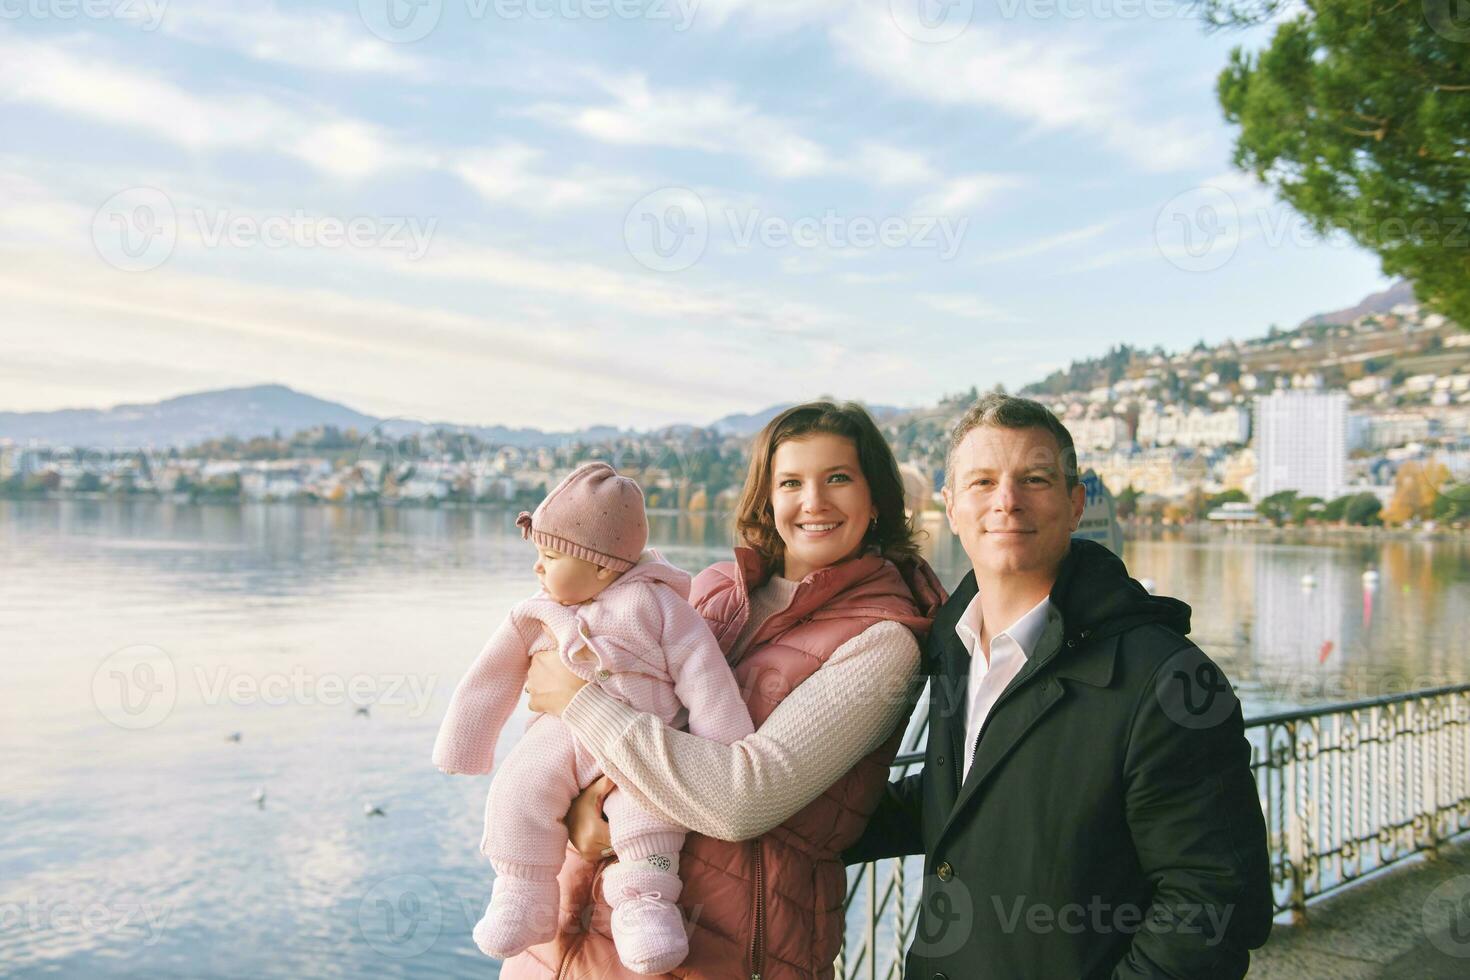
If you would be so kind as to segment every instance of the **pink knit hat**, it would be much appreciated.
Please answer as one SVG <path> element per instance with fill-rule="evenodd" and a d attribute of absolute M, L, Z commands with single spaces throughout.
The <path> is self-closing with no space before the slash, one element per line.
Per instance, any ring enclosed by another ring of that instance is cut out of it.
<path fill-rule="evenodd" d="M 532 513 L 522 511 L 516 521 L 524 536 L 538 545 L 621 572 L 633 568 L 646 546 L 648 532 L 642 492 L 634 480 L 619 475 L 605 462 L 589 462 L 578 467 L 553 489 Z"/>

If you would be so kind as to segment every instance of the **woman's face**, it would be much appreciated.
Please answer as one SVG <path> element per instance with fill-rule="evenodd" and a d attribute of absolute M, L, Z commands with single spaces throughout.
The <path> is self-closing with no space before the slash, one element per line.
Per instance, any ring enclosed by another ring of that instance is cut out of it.
<path fill-rule="evenodd" d="M 800 580 L 811 572 L 855 555 L 860 549 L 870 523 L 878 514 L 859 462 L 855 444 L 846 437 L 821 433 L 784 441 L 772 455 L 771 502 L 775 526 L 785 548 L 784 578 Z"/>

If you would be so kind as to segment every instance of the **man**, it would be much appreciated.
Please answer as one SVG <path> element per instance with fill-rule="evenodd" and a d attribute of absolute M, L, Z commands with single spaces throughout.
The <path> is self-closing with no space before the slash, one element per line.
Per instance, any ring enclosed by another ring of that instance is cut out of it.
<path fill-rule="evenodd" d="M 1272 911 L 1266 832 L 1251 773 L 1240 705 L 1218 668 L 1188 640 L 1189 607 L 1178 600 L 1149 596 L 1111 552 L 1092 542 L 1071 539 L 1085 506 L 1071 436 L 1049 411 L 1034 401 L 994 393 L 978 400 L 952 433 L 943 494 L 949 523 L 974 567 L 937 616 L 924 656 L 930 689 L 927 749 L 924 770 L 890 785 L 862 840 L 844 855 L 848 863 L 923 851 L 926 865 L 920 914 L 905 968 L 907 980 L 1073 980 L 1077 978 L 1240 978 L 1270 930 Z"/>

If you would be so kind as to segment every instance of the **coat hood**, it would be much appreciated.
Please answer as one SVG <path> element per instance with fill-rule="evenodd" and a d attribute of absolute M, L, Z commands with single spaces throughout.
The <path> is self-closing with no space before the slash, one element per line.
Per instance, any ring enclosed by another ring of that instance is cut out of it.
<path fill-rule="evenodd" d="M 1183 636 L 1189 634 L 1191 608 L 1176 598 L 1151 595 L 1140 583 L 1130 577 L 1121 558 L 1100 544 L 1084 539 L 1074 539 L 1049 597 L 1060 612 L 1068 637 L 1084 634 L 1100 639 L 1150 624 L 1161 625 Z"/>
<path fill-rule="evenodd" d="M 668 586 L 676 591 L 680 597 L 687 600 L 690 594 L 692 576 L 687 572 L 671 564 L 655 548 L 643 550 L 637 563 L 630 569 L 622 574 L 606 591 L 610 592 L 619 587 L 636 583 L 661 584 Z"/>

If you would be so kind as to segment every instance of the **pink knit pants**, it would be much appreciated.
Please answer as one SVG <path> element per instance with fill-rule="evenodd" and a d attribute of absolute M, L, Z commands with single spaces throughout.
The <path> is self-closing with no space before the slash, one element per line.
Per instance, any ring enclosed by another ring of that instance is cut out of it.
<path fill-rule="evenodd" d="M 563 865 L 568 838 L 563 819 L 575 797 L 602 773 L 593 756 L 577 744 L 570 730 L 556 716 L 542 715 L 535 718 L 495 774 L 487 797 L 484 831 L 480 848 L 500 875 L 537 880 L 554 880 Z M 630 795 L 617 789 L 606 798 L 604 809 L 608 818 L 613 846 L 620 861 L 636 861 L 656 854 L 677 855 L 682 848 L 687 829 L 651 814 L 636 804 Z"/>

